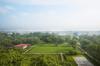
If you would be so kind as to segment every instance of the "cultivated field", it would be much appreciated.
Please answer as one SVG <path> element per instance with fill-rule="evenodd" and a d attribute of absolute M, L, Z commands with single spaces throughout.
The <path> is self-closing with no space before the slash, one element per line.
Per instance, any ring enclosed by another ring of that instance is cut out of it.
<path fill-rule="evenodd" d="M 74 49 L 71 47 L 34 47 L 27 53 L 65 53 L 72 50 Z"/>
<path fill-rule="evenodd" d="M 63 46 L 61 45 L 55 46 L 51 44 L 52 45 L 48 44 L 50 45 L 46 44 L 44 45 L 33 45 L 29 51 L 27 51 L 27 53 L 31 54 L 29 53 L 36 54 L 40 54 L 38 53 L 43 54 L 47 54 L 52 53 L 50 54 L 56 53 L 54 54 L 59 53 L 57 54 L 61 53 L 65 53 L 66 54 L 67 53 L 74 52 L 75 49 L 73 47 L 69 46 Z"/>

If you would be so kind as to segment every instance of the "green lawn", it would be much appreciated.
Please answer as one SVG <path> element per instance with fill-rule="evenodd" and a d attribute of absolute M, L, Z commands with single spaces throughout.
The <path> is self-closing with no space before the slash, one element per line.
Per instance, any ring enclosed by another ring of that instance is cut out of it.
<path fill-rule="evenodd" d="M 74 48 L 70 47 L 56 46 L 58 47 L 54 46 L 33 46 L 31 50 L 27 52 L 30 53 L 65 53 L 69 51 L 74 50 Z"/>

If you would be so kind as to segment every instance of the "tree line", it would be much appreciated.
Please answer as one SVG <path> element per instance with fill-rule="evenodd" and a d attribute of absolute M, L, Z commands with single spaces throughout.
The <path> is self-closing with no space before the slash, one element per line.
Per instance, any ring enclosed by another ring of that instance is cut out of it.
<path fill-rule="evenodd" d="M 99 61 L 99 65 L 100 63 L 100 35 L 81 35 L 80 38 L 81 48 L 82 48 L 90 55 Z"/>
<path fill-rule="evenodd" d="M 59 35 L 55 33 L 46 33 L 37 32 L 33 33 L 25 33 L 27 34 L 14 33 L 8 34 L 10 33 L 0 33 L 0 46 L 4 47 L 2 46 L 7 47 L 14 46 L 14 45 L 23 43 L 28 44 L 32 44 L 32 45 L 36 44 L 40 44 L 51 43 L 57 45 L 57 44 L 61 44 L 66 42 L 70 42 L 71 38 L 71 36 L 69 35 Z"/>

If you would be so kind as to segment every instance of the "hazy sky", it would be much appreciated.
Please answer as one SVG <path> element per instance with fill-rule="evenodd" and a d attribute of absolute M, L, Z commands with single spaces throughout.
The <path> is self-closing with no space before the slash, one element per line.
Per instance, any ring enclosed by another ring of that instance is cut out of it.
<path fill-rule="evenodd" d="M 0 28 L 24 28 L 26 30 L 30 29 L 35 30 L 44 30 L 48 31 L 48 30 L 50 31 L 55 30 L 57 31 L 66 30 L 64 31 L 69 30 L 67 31 L 76 30 L 100 30 L 100 0 L 0 0 Z M 27 28 L 29 29 L 26 29 Z"/>

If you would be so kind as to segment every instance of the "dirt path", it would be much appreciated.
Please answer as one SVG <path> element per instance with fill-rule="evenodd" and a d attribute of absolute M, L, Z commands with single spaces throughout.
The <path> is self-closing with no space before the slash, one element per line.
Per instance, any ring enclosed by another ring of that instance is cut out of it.
<path fill-rule="evenodd" d="M 34 47 L 36 46 L 31 46 L 30 48 L 26 50 L 23 54 L 25 54 L 29 51 Z"/>
<path fill-rule="evenodd" d="M 78 57 L 74 57 L 75 62 L 79 65 L 77 66 L 95 66 L 90 62 L 83 56 L 76 56 Z"/>
<path fill-rule="evenodd" d="M 63 53 L 60 53 L 61 58 L 62 62 L 64 62 Z"/>

